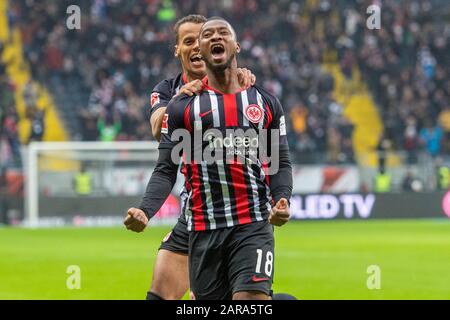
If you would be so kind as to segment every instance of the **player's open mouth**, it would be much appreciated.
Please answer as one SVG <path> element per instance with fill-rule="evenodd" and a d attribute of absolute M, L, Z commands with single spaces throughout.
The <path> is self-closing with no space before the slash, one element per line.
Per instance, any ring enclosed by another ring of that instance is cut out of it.
<path fill-rule="evenodd" d="M 222 58 L 225 52 L 225 49 L 223 45 L 219 44 L 214 44 L 211 48 L 211 53 L 213 58 L 215 59 Z"/>
<path fill-rule="evenodd" d="M 193 66 L 198 67 L 204 66 L 203 65 L 203 61 L 200 55 L 196 54 L 196 55 L 191 56 L 190 60 L 193 65 Z"/>

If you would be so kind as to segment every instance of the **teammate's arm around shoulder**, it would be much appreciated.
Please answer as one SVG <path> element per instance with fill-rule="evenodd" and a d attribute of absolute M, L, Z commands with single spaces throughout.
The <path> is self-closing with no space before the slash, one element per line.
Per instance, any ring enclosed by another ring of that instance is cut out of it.
<path fill-rule="evenodd" d="M 159 143 L 160 140 L 162 123 L 163 123 L 165 112 L 166 114 L 166 106 L 169 102 L 168 100 L 164 106 L 162 103 L 151 113 L 150 122 L 152 133 L 155 138 Z M 178 94 L 173 97 L 174 98 L 184 94 L 188 96 L 192 96 L 200 93 L 203 89 L 203 83 L 199 80 L 194 80 L 181 87 Z"/>
<path fill-rule="evenodd" d="M 196 79 L 188 83 L 181 87 L 179 92 L 177 95 L 177 96 L 183 94 L 184 94 L 190 97 L 197 94 L 197 95 L 203 90 L 204 86 L 201 80 Z"/>

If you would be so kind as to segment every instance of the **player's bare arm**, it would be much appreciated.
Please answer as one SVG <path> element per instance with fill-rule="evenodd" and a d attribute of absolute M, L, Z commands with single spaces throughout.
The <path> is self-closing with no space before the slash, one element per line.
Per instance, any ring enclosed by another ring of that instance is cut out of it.
<path fill-rule="evenodd" d="M 166 107 L 161 107 L 152 114 L 150 120 L 150 124 L 152 132 L 153 135 L 158 142 L 160 141 L 160 135 L 163 117 L 165 113 L 166 109 Z"/>

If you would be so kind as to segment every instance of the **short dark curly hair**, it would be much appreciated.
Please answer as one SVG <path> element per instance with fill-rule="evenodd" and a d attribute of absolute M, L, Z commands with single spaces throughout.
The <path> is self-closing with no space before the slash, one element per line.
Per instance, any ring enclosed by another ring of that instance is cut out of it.
<path fill-rule="evenodd" d="M 202 24 L 206 22 L 207 20 L 207 18 L 201 15 L 194 14 L 190 14 L 178 20 L 175 24 L 173 29 L 175 34 L 176 39 L 176 43 L 178 44 L 179 38 L 179 29 L 182 24 L 187 23 L 193 23 Z"/>
<path fill-rule="evenodd" d="M 234 28 L 225 18 L 218 16 L 213 16 L 209 18 L 204 22 L 214 21 L 217 20 L 222 21 L 229 25 L 230 28 L 236 41 L 237 41 L 237 36 L 236 32 Z"/>

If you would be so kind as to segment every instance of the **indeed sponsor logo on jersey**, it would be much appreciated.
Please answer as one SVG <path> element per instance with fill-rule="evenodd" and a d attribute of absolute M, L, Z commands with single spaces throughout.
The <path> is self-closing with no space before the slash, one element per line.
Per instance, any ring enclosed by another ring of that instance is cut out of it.
<path fill-rule="evenodd" d="M 237 135 L 233 133 L 229 133 L 225 136 L 219 136 L 212 133 L 206 132 L 204 141 L 209 141 L 209 146 L 214 149 L 219 148 L 258 148 L 259 142 L 257 136 L 246 136 L 238 134 Z"/>
<path fill-rule="evenodd" d="M 376 198 L 374 194 L 369 194 L 365 195 L 359 194 L 344 194 L 340 195 L 326 194 L 321 194 L 319 195 L 308 195 L 304 196 L 296 195 L 292 196 L 290 208 L 291 212 L 293 218 L 302 219 L 332 219 L 340 217 L 349 219 L 354 218 L 369 218 L 372 214 Z"/>
<path fill-rule="evenodd" d="M 280 135 L 278 129 L 261 129 L 257 130 L 251 129 L 244 130 L 240 128 L 236 129 L 229 128 L 223 131 L 213 128 L 207 130 L 203 132 L 200 122 L 196 122 L 200 125 L 194 127 L 193 134 L 184 129 L 177 129 L 172 132 L 171 137 L 172 141 L 177 142 L 171 153 L 172 160 L 175 164 L 179 162 L 179 155 L 183 153 L 183 160 L 185 164 L 189 164 L 193 162 L 203 162 L 207 164 L 215 164 L 220 163 L 233 164 L 237 161 L 244 163 L 265 163 L 269 164 L 267 167 L 268 175 L 272 175 L 278 172 L 280 161 L 279 152 L 280 150 L 279 145 Z"/>

